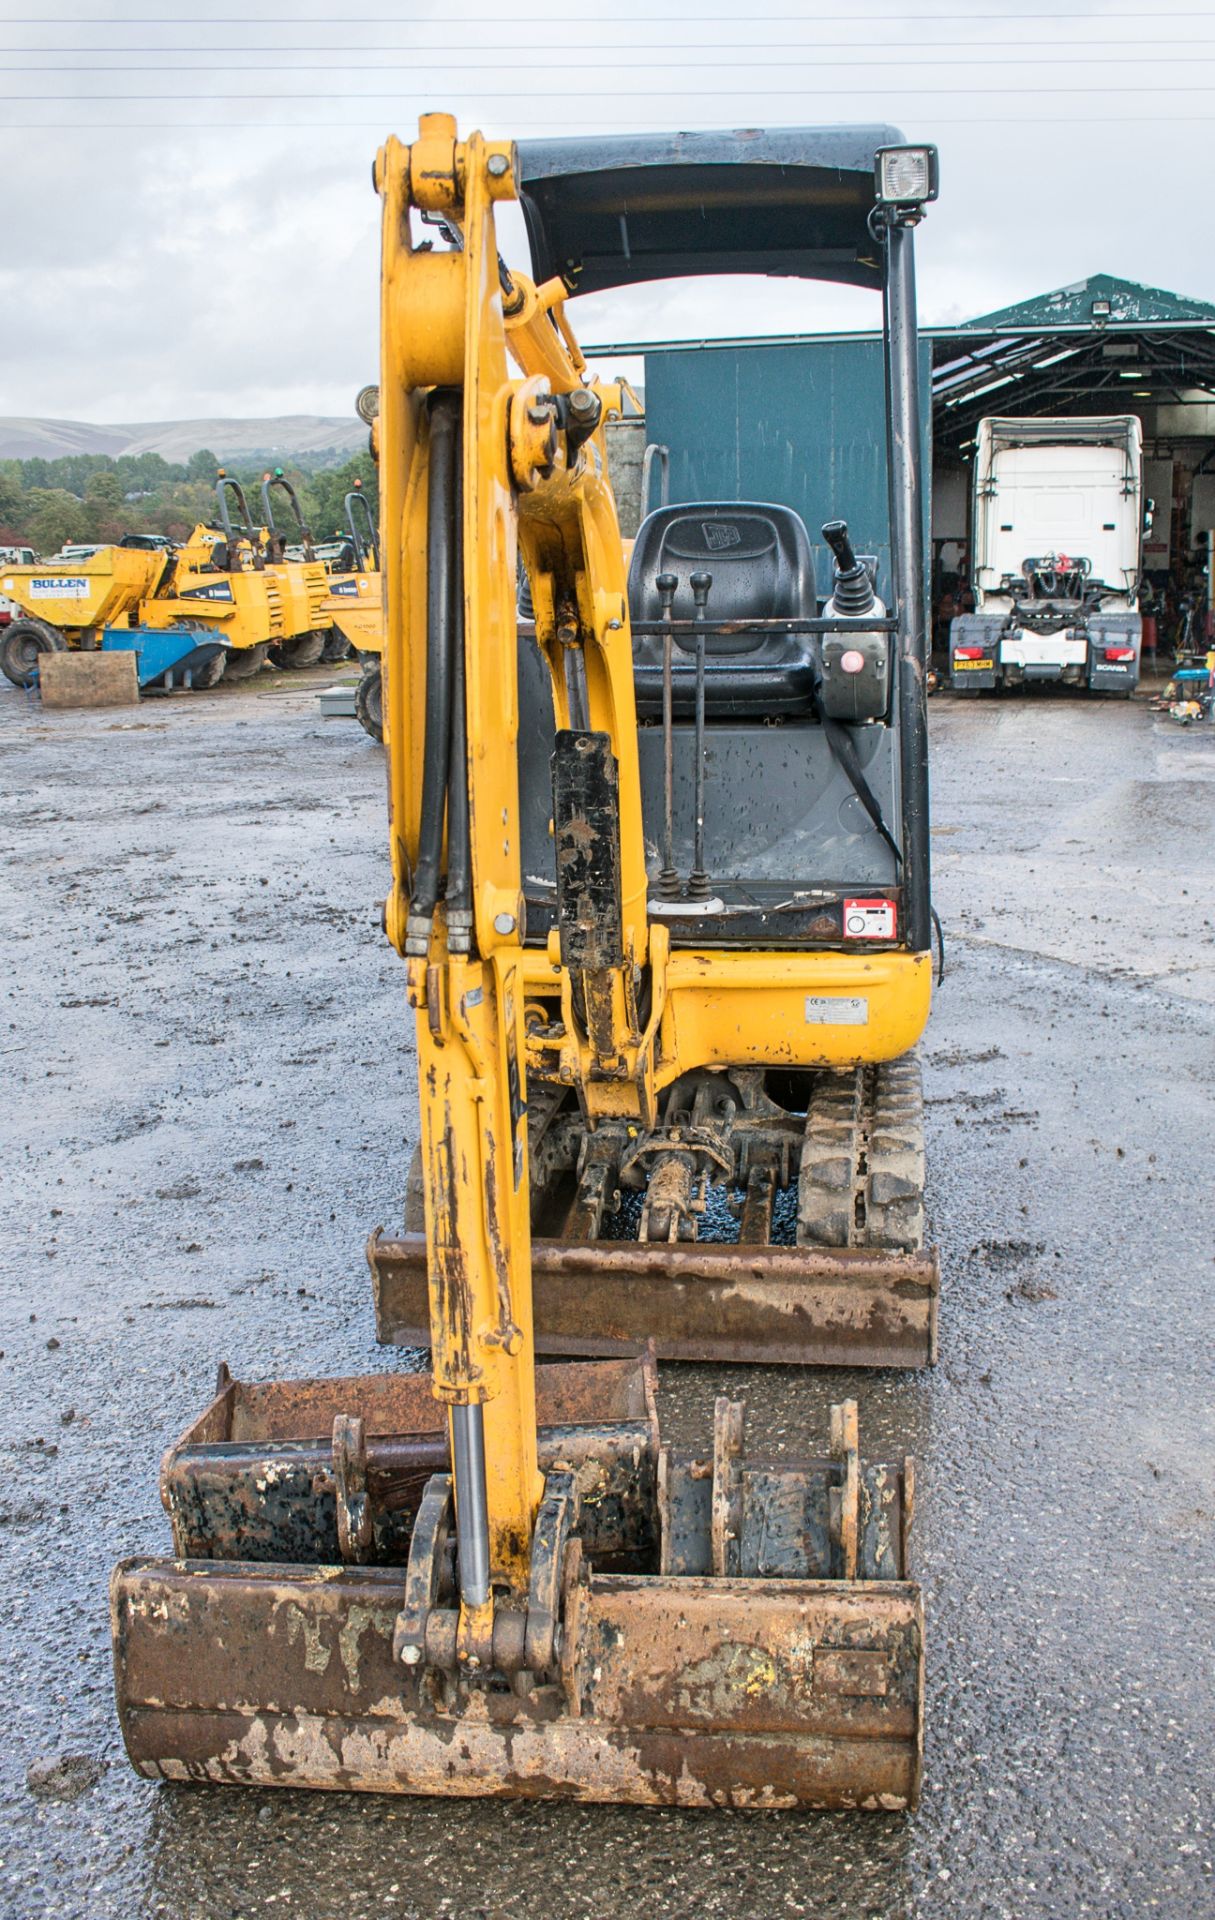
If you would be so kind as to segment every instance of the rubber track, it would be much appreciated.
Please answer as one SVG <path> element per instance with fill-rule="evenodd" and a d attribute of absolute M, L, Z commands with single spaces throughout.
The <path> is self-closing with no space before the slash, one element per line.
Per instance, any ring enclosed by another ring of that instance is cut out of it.
<path fill-rule="evenodd" d="M 864 1245 L 913 1251 L 923 1248 L 925 1233 L 924 1193 L 926 1175 L 922 1078 L 919 1057 L 915 1052 L 875 1069 L 867 1158 L 866 1221 Z"/>
<path fill-rule="evenodd" d="M 799 1178 L 797 1239 L 799 1244 L 915 1251 L 923 1247 L 925 1167 L 921 1076 L 918 1058 L 912 1053 L 893 1063 L 817 1075 L 809 1103 Z"/>
<path fill-rule="evenodd" d="M 815 1076 L 808 1106 L 799 1177 L 797 1243 L 843 1247 L 856 1243 L 857 1181 L 864 1145 L 864 1070 L 859 1068 L 839 1072 L 823 1071 Z"/>

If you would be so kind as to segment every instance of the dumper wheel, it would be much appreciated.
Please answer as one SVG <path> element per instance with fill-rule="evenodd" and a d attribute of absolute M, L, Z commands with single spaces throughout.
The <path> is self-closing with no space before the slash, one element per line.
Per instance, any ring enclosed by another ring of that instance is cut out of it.
<path fill-rule="evenodd" d="M 33 685 L 37 676 L 39 656 L 44 653 L 65 651 L 68 645 L 62 633 L 49 623 L 30 616 L 23 616 L 10 622 L 0 646 L 0 667 L 12 684 L 24 689 Z"/>
<path fill-rule="evenodd" d="M 383 743 L 382 676 L 381 666 L 378 661 L 364 669 L 355 693 L 355 713 L 365 731 L 378 743 Z"/>
<path fill-rule="evenodd" d="M 270 651 L 270 643 L 263 643 L 247 648 L 235 648 L 228 651 L 224 678 L 229 681 L 244 680 L 259 672 L 265 663 Z"/>
<path fill-rule="evenodd" d="M 216 686 L 225 677 L 228 655 L 221 651 L 201 665 L 191 669 L 191 690 L 208 690 Z"/>
<path fill-rule="evenodd" d="M 322 657 L 323 663 L 337 663 L 349 658 L 351 651 L 351 644 L 347 637 L 336 626 L 327 631 Z"/>
<path fill-rule="evenodd" d="M 799 1177 L 797 1239 L 799 1244 L 913 1251 L 923 1248 L 925 1171 L 922 1088 L 919 1061 L 913 1052 L 890 1064 L 817 1074 L 809 1101 Z"/>
<path fill-rule="evenodd" d="M 298 670 L 313 666 L 321 660 L 327 636 L 325 630 L 311 630 L 299 634 L 275 645 L 271 650 L 271 657 L 276 665 L 283 669 Z"/>

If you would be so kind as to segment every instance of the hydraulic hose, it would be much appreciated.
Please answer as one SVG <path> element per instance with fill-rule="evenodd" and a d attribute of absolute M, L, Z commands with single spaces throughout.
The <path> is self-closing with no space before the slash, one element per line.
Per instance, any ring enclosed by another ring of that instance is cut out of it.
<path fill-rule="evenodd" d="M 457 431 L 460 417 L 460 395 L 452 390 L 436 390 L 429 407 L 428 519 L 427 540 L 427 631 L 423 766 L 418 854 L 407 928 L 407 954 L 425 957 L 441 883 L 444 820 L 450 760 L 454 647 L 454 570 Z"/>
<path fill-rule="evenodd" d="M 469 953 L 472 945 L 472 882 L 466 728 L 466 676 L 464 615 L 463 468 L 462 448 L 457 448 L 453 497 L 453 513 L 452 670 L 451 714 L 447 805 L 448 874 L 446 898 L 449 948 L 455 953 Z"/>

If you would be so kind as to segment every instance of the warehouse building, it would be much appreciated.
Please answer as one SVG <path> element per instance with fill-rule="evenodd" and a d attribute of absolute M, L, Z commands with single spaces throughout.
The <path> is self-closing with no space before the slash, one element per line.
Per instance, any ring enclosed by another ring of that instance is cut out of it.
<path fill-rule="evenodd" d="M 1143 424 L 1145 496 L 1154 508 L 1142 551 L 1148 610 L 1155 615 L 1162 647 L 1170 642 L 1188 606 L 1209 617 L 1211 602 L 1210 560 L 1215 530 L 1215 306 L 1103 274 L 951 328 L 930 330 L 932 365 L 933 469 L 932 545 L 934 594 L 939 605 L 966 569 L 972 505 L 970 456 L 978 423 L 984 416 L 1039 417 L 1134 413 Z"/>
<path fill-rule="evenodd" d="M 1163 648 L 1191 605 L 1210 623 L 1210 558 L 1215 532 L 1215 305 L 1101 274 L 957 326 L 922 330 L 923 431 L 932 451 L 931 570 L 934 606 L 946 616 L 968 572 L 973 441 L 979 420 L 990 414 L 1020 418 L 1134 412 L 1143 424 L 1146 496 L 1155 506 L 1144 548 L 1144 573 Z M 888 542 L 879 337 L 855 332 L 598 348 L 595 355 L 645 354 L 645 440 L 669 448 L 669 499 L 773 498 L 797 508 L 815 539 L 824 518 L 847 517 L 858 545 L 885 565 Z M 829 556 L 816 547 L 822 591 L 830 582 Z M 653 465 L 649 504 L 656 504 L 659 466 Z"/>

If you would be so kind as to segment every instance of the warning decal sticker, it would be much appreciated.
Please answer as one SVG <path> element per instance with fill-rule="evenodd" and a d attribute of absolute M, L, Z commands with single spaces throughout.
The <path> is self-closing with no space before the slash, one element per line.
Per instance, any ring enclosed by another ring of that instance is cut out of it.
<path fill-rule="evenodd" d="M 872 940 L 893 940 L 896 936 L 896 903 L 888 898 L 846 898 L 843 903 L 843 930 L 845 938 Z"/>

